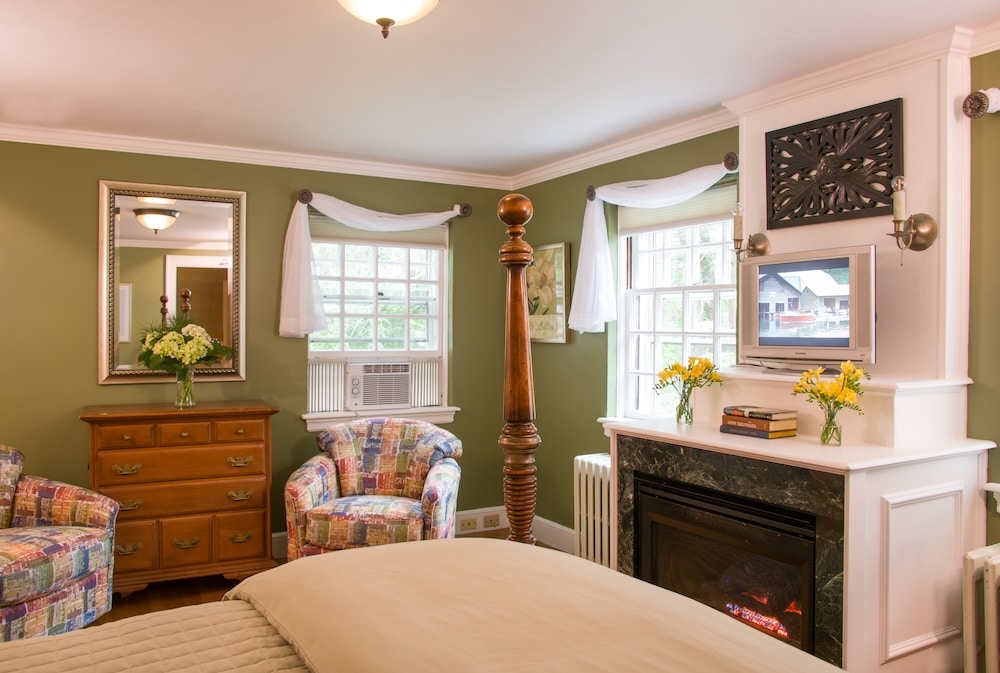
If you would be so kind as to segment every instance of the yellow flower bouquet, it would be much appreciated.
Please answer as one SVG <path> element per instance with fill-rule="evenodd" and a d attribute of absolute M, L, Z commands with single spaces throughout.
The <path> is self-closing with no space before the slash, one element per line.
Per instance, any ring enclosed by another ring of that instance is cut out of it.
<path fill-rule="evenodd" d="M 687 365 L 677 362 L 659 372 L 657 383 L 653 386 L 656 393 L 668 386 L 672 387 L 680 395 L 676 410 L 676 418 L 678 425 L 690 425 L 693 421 L 693 407 L 691 403 L 691 394 L 695 388 L 699 388 L 715 384 L 721 384 L 723 380 L 719 374 L 716 366 L 709 358 L 701 357 L 689 357 Z"/>
<path fill-rule="evenodd" d="M 804 371 L 799 381 L 793 388 L 793 395 L 806 395 L 808 400 L 817 403 L 824 412 L 824 422 L 820 437 L 822 445 L 841 444 L 842 431 L 839 423 L 836 419 L 837 414 L 843 407 L 863 414 L 858 400 L 862 394 L 861 383 L 862 378 L 870 379 L 870 375 L 851 361 L 844 361 L 840 366 L 840 372 L 834 379 L 822 379 L 821 376 L 825 369 L 821 367 Z"/>

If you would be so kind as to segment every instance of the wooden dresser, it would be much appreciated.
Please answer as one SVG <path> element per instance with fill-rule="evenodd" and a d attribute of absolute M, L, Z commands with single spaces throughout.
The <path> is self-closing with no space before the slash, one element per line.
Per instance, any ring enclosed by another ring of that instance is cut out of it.
<path fill-rule="evenodd" d="M 172 404 L 148 404 L 89 406 L 82 409 L 79 417 L 90 425 L 90 487 L 120 502 L 115 541 L 114 591 L 126 594 L 145 588 L 149 582 L 217 574 L 238 580 L 276 565 L 271 556 L 270 501 L 271 465 L 270 421 L 279 408 L 257 401 L 230 401 L 222 402 L 199 402 L 195 407 L 179 409 Z"/>

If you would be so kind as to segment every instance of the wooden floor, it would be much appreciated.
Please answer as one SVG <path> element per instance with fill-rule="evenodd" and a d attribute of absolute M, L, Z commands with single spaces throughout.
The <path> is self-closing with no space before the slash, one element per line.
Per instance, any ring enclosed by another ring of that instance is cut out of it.
<path fill-rule="evenodd" d="M 93 623 L 97 625 L 151 612 L 185 606 L 221 600 L 223 595 L 237 584 L 239 580 L 228 580 L 221 576 L 203 577 L 152 583 L 145 589 L 123 597 L 119 594 L 114 595 L 111 611 Z M 472 537 L 506 538 L 509 532 L 506 528 L 473 534 Z"/>

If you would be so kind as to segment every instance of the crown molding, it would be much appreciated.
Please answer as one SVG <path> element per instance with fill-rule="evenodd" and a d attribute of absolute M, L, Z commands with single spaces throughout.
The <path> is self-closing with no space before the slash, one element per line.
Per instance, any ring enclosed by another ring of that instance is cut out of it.
<path fill-rule="evenodd" d="M 1000 22 L 996 22 L 976 31 L 973 37 L 970 52 L 970 56 L 978 56 L 995 51 L 1000 50 Z"/>
<path fill-rule="evenodd" d="M 14 142 L 186 158 L 320 171 L 327 172 L 497 189 L 509 189 L 510 181 L 507 177 L 444 170 L 408 165 L 280 152 L 129 136 L 5 124 L 0 124 L 0 140 Z"/>
<path fill-rule="evenodd" d="M 973 40 L 973 31 L 961 26 L 942 31 L 909 42 L 856 58 L 846 62 L 737 97 L 723 101 L 723 105 L 741 117 L 753 112 L 783 105 L 790 101 L 818 91 L 828 92 L 844 88 L 882 73 L 889 72 L 918 63 L 941 58 L 951 54 L 960 54 L 967 57 Z"/>
<path fill-rule="evenodd" d="M 660 149 L 667 146 L 737 126 L 738 121 L 733 113 L 724 108 L 710 113 L 666 126 L 638 136 L 634 136 L 548 165 L 513 177 L 511 189 L 519 189 L 614 161 L 631 157 L 649 151 Z"/>

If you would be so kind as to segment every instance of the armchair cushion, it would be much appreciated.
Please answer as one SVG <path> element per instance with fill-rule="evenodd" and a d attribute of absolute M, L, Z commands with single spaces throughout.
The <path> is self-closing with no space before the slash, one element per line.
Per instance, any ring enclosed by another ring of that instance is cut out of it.
<path fill-rule="evenodd" d="M 15 489 L 23 468 L 23 458 L 22 453 L 0 444 L 0 528 L 6 528 L 10 525 L 10 521 Z"/>
<path fill-rule="evenodd" d="M 25 601 L 63 588 L 103 567 L 110 566 L 111 542 L 106 530 L 79 526 L 62 526 L 37 528 L 13 528 L 0 530 L 0 606 L 6 606 Z"/>
<path fill-rule="evenodd" d="M 306 539 L 313 545 L 332 550 L 352 547 L 421 540 L 424 519 L 420 501 L 407 498 L 388 496 L 369 496 L 361 495 L 334 499 L 307 512 Z"/>

